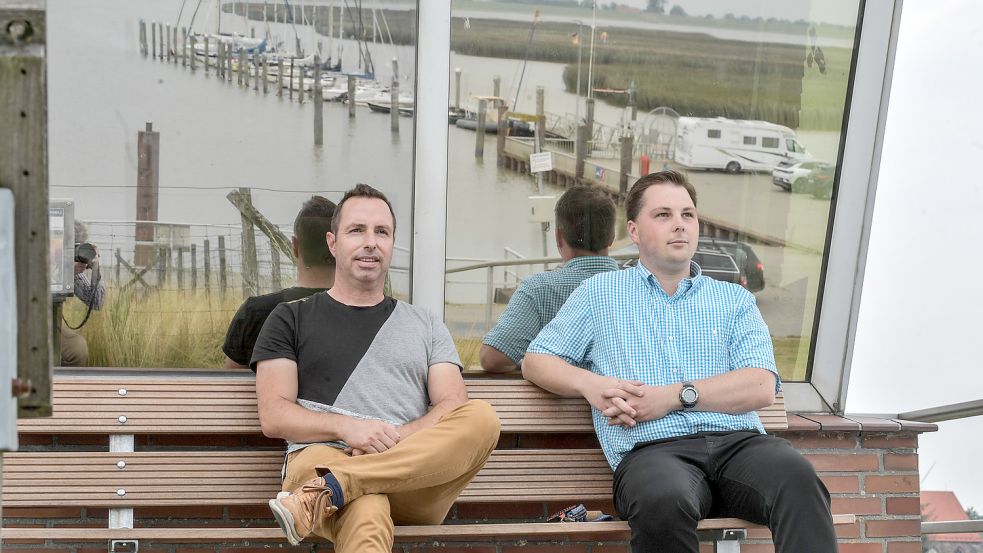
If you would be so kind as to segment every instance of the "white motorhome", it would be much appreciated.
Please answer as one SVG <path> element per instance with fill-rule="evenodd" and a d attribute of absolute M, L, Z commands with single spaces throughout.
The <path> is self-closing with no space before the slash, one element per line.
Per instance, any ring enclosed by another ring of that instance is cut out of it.
<path fill-rule="evenodd" d="M 770 171 L 784 161 L 803 161 L 813 158 L 797 140 L 794 131 L 787 127 L 764 121 L 752 120 L 736 120 L 719 117 L 714 118 L 678 117 L 677 122 L 674 152 L 674 160 L 685 167 L 700 169 L 722 169 L 732 173 L 744 171 Z"/>

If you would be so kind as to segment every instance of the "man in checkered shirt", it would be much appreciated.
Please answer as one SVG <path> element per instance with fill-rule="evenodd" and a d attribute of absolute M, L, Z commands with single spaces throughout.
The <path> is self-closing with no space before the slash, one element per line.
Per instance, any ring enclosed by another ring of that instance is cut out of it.
<path fill-rule="evenodd" d="M 766 435 L 755 410 L 771 405 L 780 386 L 770 336 L 752 295 L 742 287 L 705 277 L 692 259 L 698 244 L 699 227 L 694 186 L 679 172 L 665 171 L 641 177 L 625 200 L 629 235 L 639 249 L 639 263 L 633 268 L 601 274 L 584 281 L 530 345 L 522 367 L 524 377 L 555 394 L 572 397 L 583 396 L 591 403 L 595 429 L 609 464 L 615 472 L 613 493 L 616 507 L 631 527 L 632 552 L 660 551 L 698 553 L 697 521 L 710 517 L 735 517 L 770 526 L 778 553 L 829 553 L 837 551 L 828 492 L 810 464 L 784 440 Z"/>
<path fill-rule="evenodd" d="M 571 293 L 586 279 L 601 272 L 617 270 L 619 264 L 608 256 L 608 249 L 615 236 L 616 207 L 607 194 L 595 187 L 575 186 L 568 189 L 560 198 L 555 207 L 557 248 L 564 261 L 563 266 L 553 270 L 535 274 L 524 280 L 512 296 L 497 323 L 485 336 L 479 352 L 480 365 L 488 373 L 503 373 L 511 371 L 519 366 L 530 342 L 555 315 Z"/>

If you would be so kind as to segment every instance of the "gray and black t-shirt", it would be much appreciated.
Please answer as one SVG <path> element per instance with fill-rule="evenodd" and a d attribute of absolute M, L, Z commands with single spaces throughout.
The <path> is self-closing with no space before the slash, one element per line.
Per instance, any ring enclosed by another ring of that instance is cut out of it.
<path fill-rule="evenodd" d="M 348 306 L 337 301 L 325 291 L 309 297 L 278 305 L 265 322 L 254 347 L 250 365 L 254 370 L 259 361 L 286 357 L 296 362 L 298 369 L 298 403 L 311 410 L 336 413 L 359 418 L 380 419 L 395 425 L 405 424 L 426 414 L 430 403 L 427 388 L 428 367 L 444 362 L 462 365 L 447 327 L 427 310 L 387 297 L 377 305 L 365 307 Z M 290 444 L 289 452 L 307 444 Z"/>

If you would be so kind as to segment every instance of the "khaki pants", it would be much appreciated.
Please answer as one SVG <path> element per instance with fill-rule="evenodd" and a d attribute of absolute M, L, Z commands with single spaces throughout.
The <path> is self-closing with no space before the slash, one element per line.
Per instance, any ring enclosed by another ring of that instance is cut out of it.
<path fill-rule="evenodd" d="M 392 552 L 394 524 L 409 525 L 440 524 L 460 493 L 481 468 L 497 444 L 499 433 L 499 420 L 493 408 L 482 400 L 471 400 L 443 416 L 438 423 L 407 438 L 383 453 L 352 457 L 337 448 L 320 445 L 310 446 L 294 453 L 288 458 L 283 489 L 290 492 L 317 475 L 331 472 L 341 484 L 345 500 L 345 506 L 332 516 L 314 524 L 314 533 L 332 541 L 337 553 Z"/>
<path fill-rule="evenodd" d="M 88 350 L 85 338 L 62 323 L 61 326 L 61 340 L 60 365 L 68 367 L 80 367 L 86 365 L 88 356 Z"/>

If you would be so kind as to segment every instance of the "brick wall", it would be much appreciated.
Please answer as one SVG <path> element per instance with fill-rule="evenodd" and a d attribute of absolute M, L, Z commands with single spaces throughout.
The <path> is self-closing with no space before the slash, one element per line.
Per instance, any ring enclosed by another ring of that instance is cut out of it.
<path fill-rule="evenodd" d="M 833 513 L 859 515 L 855 524 L 838 527 L 841 553 L 921 553 L 917 434 L 937 429 L 934 425 L 857 417 L 834 417 L 826 415 L 789 415 L 790 429 L 777 435 L 787 439 L 813 463 L 831 493 Z M 627 535 L 561 536 L 531 539 L 447 541 L 400 541 L 393 550 L 402 553 L 423 553 L 431 551 L 467 551 L 475 553 L 591 553 L 628 552 Z M 266 509 L 261 507 L 203 507 L 178 510 L 171 508 L 135 509 L 137 525 L 165 527 L 186 526 L 275 526 Z M 5 508 L 3 525 L 41 527 L 83 526 L 106 527 L 108 515 L 106 509 L 51 508 L 27 512 L 23 509 Z M 460 505 L 451 510 L 448 523 L 539 520 L 567 505 L 563 503 Z M 311 551 L 311 546 L 291 547 L 283 543 L 232 543 L 198 546 L 141 542 L 141 553 L 249 553 L 274 550 Z M 567 448 L 597 447 L 593 436 L 573 435 L 550 436 L 504 435 L 499 444 L 500 449 L 547 447 Z M 23 542 L 4 540 L 3 550 L 27 553 L 93 553 L 106 550 L 105 543 L 81 543 Z M 25 451 L 57 446 L 61 449 L 104 449 L 106 440 L 62 436 L 23 443 Z M 752 531 L 740 550 L 749 553 L 774 552 L 768 531 Z M 137 441 L 137 449 L 166 449 L 174 445 L 165 439 L 144 436 Z M 265 446 L 273 443 L 262 439 L 231 439 L 229 444 L 217 444 L 209 437 L 209 446 Z M 588 508 L 614 513 L 612 502 L 588 504 Z M 330 544 L 318 544 L 317 549 L 330 551 Z M 712 551 L 711 545 L 705 544 L 702 551 Z"/>

